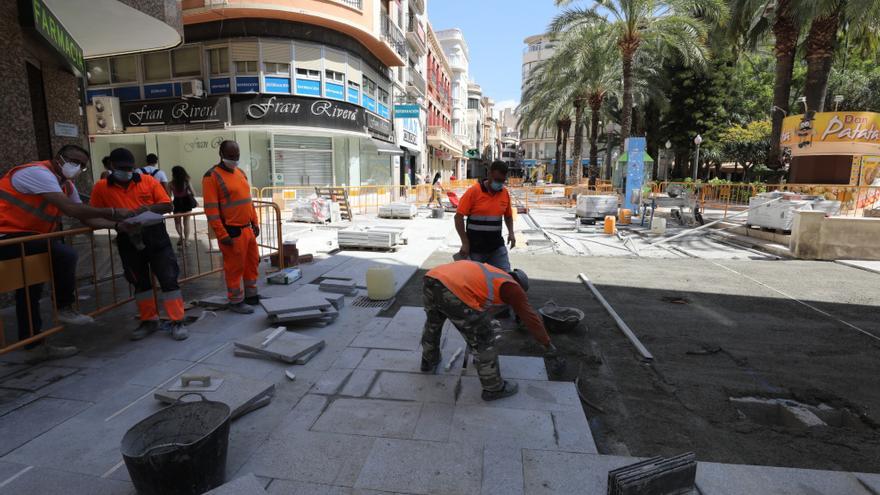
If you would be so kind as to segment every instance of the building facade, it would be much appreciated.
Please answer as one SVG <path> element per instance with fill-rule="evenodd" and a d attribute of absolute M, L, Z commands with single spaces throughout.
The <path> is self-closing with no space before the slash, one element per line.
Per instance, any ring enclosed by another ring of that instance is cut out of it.
<path fill-rule="evenodd" d="M 394 117 L 395 140 L 403 152 L 393 173 L 398 176 L 400 184 L 416 185 L 418 176 L 423 178 L 428 172 L 427 135 L 427 85 L 426 80 L 428 52 L 426 0 L 410 0 L 400 4 L 399 11 L 401 26 L 405 28 L 405 32 L 408 48 L 406 65 L 395 68 Z"/>
<path fill-rule="evenodd" d="M 427 31 L 428 39 L 427 71 L 428 77 L 428 152 L 430 159 L 426 180 L 430 181 L 436 173 L 440 173 L 444 180 L 452 176 L 460 177 L 459 163 L 463 157 L 461 142 L 453 136 L 452 125 L 452 94 L 451 69 L 446 56 L 433 29 L 429 22 Z"/>
<path fill-rule="evenodd" d="M 183 0 L 184 45 L 173 49 L 132 56 L 88 60 L 89 86 L 86 93 L 89 101 L 100 102 L 104 96 L 118 97 L 121 132 L 97 132 L 91 136 L 92 151 L 99 157 L 118 146 L 126 146 L 141 160 L 148 153 L 157 153 L 161 166 L 183 165 L 194 178 L 218 162 L 218 146 L 223 139 L 234 139 L 240 144 L 242 167 L 255 187 L 285 186 L 402 184 L 401 157 L 408 155 L 392 120 L 395 97 L 406 93 L 410 78 L 409 63 L 418 66 L 420 58 L 407 36 L 409 16 L 424 16 L 424 0 L 349 0 L 345 1 L 295 0 L 280 2 L 269 0 Z M 418 156 L 418 131 L 412 149 Z"/>
<path fill-rule="evenodd" d="M 453 134 L 461 143 L 465 151 L 476 147 L 475 135 L 469 133 L 467 122 L 469 71 L 469 49 L 464 37 L 463 32 L 459 29 L 454 28 L 436 32 L 438 39 L 449 62 L 452 85 L 451 91 L 452 97 L 452 128 Z M 458 161 L 457 167 L 461 176 L 467 164 L 467 158 L 463 156 Z"/>

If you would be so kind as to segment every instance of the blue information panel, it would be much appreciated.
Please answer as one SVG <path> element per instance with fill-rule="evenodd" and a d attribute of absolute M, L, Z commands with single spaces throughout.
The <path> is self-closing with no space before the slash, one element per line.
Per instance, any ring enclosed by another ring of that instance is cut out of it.
<path fill-rule="evenodd" d="M 325 97 L 340 100 L 344 100 L 345 93 L 344 88 L 341 84 L 326 82 L 325 85 Z"/>
<path fill-rule="evenodd" d="M 259 93 L 259 77 L 236 77 L 236 92 L 241 93 L 249 93 L 247 92 Z"/>
<path fill-rule="evenodd" d="M 347 102 L 360 105 L 360 90 L 353 88 L 348 88 L 347 97 Z"/>
<path fill-rule="evenodd" d="M 638 202 L 641 198 L 641 190 L 644 180 L 644 155 L 646 147 L 646 139 L 643 137 L 632 137 L 626 139 L 625 148 L 627 155 L 627 169 L 625 188 L 625 200 L 624 207 L 634 212 L 638 211 L 640 206 Z"/>
<path fill-rule="evenodd" d="M 147 99 L 157 98 L 172 97 L 173 95 L 173 87 L 171 83 L 167 83 L 163 84 L 145 85 L 144 88 L 144 97 Z"/>
<path fill-rule="evenodd" d="M 308 96 L 313 96 L 320 97 L 321 95 L 320 81 L 314 80 L 296 79 L 296 94 Z"/>
<path fill-rule="evenodd" d="M 406 104 L 404 105 L 395 105 L 394 110 L 395 118 L 399 119 L 420 118 L 420 106 L 413 104 Z"/>
<path fill-rule="evenodd" d="M 279 93 L 290 94 L 290 79 L 281 77 L 264 77 L 265 87 L 265 92 L 270 93 Z"/>
<path fill-rule="evenodd" d="M 210 83 L 209 90 L 211 94 L 224 93 L 231 93 L 231 84 L 229 78 L 211 78 Z"/>
<path fill-rule="evenodd" d="M 362 101 L 363 105 L 366 109 L 371 111 L 375 113 L 377 110 L 376 101 L 372 98 L 366 95 L 362 95 Z"/>
<path fill-rule="evenodd" d="M 121 100 L 119 101 L 125 101 L 136 100 L 141 99 L 141 92 L 139 86 L 130 86 L 128 87 L 118 87 L 113 89 L 113 94 Z"/>
<path fill-rule="evenodd" d="M 390 119 L 390 112 L 389 108 L 385 105 L 380 103 L 378 106 L 378 111 L 377 113 L 382 117 L 386 119 Z"/>

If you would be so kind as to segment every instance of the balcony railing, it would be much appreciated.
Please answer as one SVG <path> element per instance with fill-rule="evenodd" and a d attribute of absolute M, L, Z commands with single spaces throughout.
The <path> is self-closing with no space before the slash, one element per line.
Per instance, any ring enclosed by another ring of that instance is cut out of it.
<path fill-rule="evenodd" d="M 412 10 L 414 10 L 420 14 L 424 14 L 425 12 L 425 7 L 424 0 L 410 0 L 409 5 Z"/>
<path fill-rule="evenodd" d="M 412 67 L 408 67 L 408 90 L 410 86 L 422 94 L 420 95 L 426 95 L 426 83 L 424 77 Z"/>
<path fill-rule="evenodd" d="M 400 56 L 405 58 L 407 56 L 405 36 L 398 26 L 386 15 L 383 15 L 381 20 L 382 34 L 384 41 L 394 49 Z"/>
<path fill-rule="evenodd" d="M 343 4 L 353 9 L 363 10 L 363 0 L 332 0 L 338 3 Z"/>
<path fill-rule="evenodd" d="M 427 49 L 426 38 L 426 33 L 418 17 L 414 15 L 410 15 L 408 19 L 407 28 L 407 39 L 410 43 L 412 47 L 416 49 L 421 54 L 425 53 Z"/>

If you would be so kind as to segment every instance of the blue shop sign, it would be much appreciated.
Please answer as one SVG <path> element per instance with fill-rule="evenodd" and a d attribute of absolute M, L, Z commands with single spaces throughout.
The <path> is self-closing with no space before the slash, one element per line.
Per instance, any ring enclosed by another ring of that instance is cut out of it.
<path fill-rule="evenodd" d="M 163 83 L 165 84 L 144 85 L 144 98 L 149 99 L 168 97 L 173 96 L 173 87 L 171 83 Z"/>
<path fill-rule="evenodd" d="M 326 97 L 340 100 L 344 100 L 344 87 L 340 84 L 325 82 L 325 95 Z"/>
<path fill-rule="evenodd" d="M 281 77 L 265 77 L 265 92 L 270 93 L 279 93 L 290 94 L 290 79 Z"/>
<path fill-rule="evenodd" d="M 126 101 L 139 100 L 141 96 L 140 86 L 129 86 L 127 87 L 118 87 L 113 89 L 113 95 L 117 97 L 122 101 Z"/>
<path fill-rule="evenodd" d="M 259 77 L 236 77 L 236 92 L 241 93 L 249 93 L 247 92 L 258 93 L 259 91 Z"/>
<path fill-rule="evenodd" d="M 390 119 L 390 113 L 389 108 L 385 105 L 380 103 L 378 106 L 378 111 L 377 113 L 382 117 L 386 119 Z"/>
<path fill-rule="evenodd" d="M 349 103 L 360 104 L 360 90 L 353 88 L 348 88 L 347 100 Z"/>
<path fill-rule="evenodd" d="M 209 90 L 211 94 L 222 93 L 227 93 L 231 92 L 231 84 L 229 78 L 212 78 L 209 82 Z"/>
<path fill-rule="evenodd" d="M 416 118 L 416 119 L 420 117 L 420 106 L 415 104 L 408 104 L 404 105 L 394 105 L 394 115 L 396 119 L 401 119 Z"/>
<path fill-rule="evenodd" d="M 363 95 L 362 99 L 363 103 L 363 106 L 368 110 L 375 112 L 377 111 L 376 102 L 374 99 L 366 95 Z"/>
<path fill-rule="evenodd" d="M 321 95 L 320 81 L 312 80 L 300 79 L 296 79 L 296 94 L 308 96 L 313 96 L 320 97 Z"/>

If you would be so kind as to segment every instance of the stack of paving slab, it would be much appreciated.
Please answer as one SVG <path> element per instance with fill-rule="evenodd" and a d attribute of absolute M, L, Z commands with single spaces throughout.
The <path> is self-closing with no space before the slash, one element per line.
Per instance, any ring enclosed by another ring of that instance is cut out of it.
<path fill-rule="evenodd" d="M 401 231 L 396 229 L 389 229 L 376 228 L 368 230 L 354 229 L 349 229 L 338 231 L 338 244 L 340 248 L 392 249 L 402 243 L 401 235 Z"/>
<path fill-rule="evenodd" d="M 326 324 L 335 320 L 339 314 L 337 307 L 341 307 L 341 302 L 331 294 L 326 295 L 302 291 L 297 291 L 289 295 L 261 300 L 261 304 L 266 313 L 271 324 Z"/>
<path fill-rule="evenodd" d="M 168 404 L 172 404 L 186 394 L 199 394 L 207 400 L 221 402 L 227 404 L 231 410 L 231 418 L 235 419 L 268 404 L 274 395 L 275 385 L 270 382 L 244 377 L 227 371 L 223 371 L 204 365 L 200 365 L 186 372 L 190 376 L 210 377 L 212 383 L 192 382 L 186 387 L 182 386 L 184 381 L 178 379 L 164 385 L 154 393 L 155 399 Z M 198 395 L 189 395 L 181 400 L 187 401 L 202 400 Z"/>
<path fill-rule="evenodd" d="M 320 291 L 329 293 L 346 295 L 351 296 L 357 293 L 358 288 L 353 280 L 349 279 L 330 279 L 328 278 L 320 282 L 319 289 Z"/>
<path fill-rule="evenodd" d="M 290 364 L 305 364 L 325 346 L 324 340 L 290 331 L 283 327 L 267 329 L 234 342 L 236 356 L 276 360 Z"/>
<path fill-rule="evenodd" d="M 608 495 L 630 495 L 653 494 L 673 495 L 693 493 L 697 469 L 695 455 L 691 452 L 667 458 L 655 457 L 626 466 L 611 470 L 608 474 L 607 491 Z"/>
<path fill-rule="evenodd" d="M 392 203 L 388 205 L 380 206 L 378 210 L 378 216 L 381 218 L 400 218 L 411 219 L 415 217 L 417 210 L 415 205 L 404 203 Z"/>

